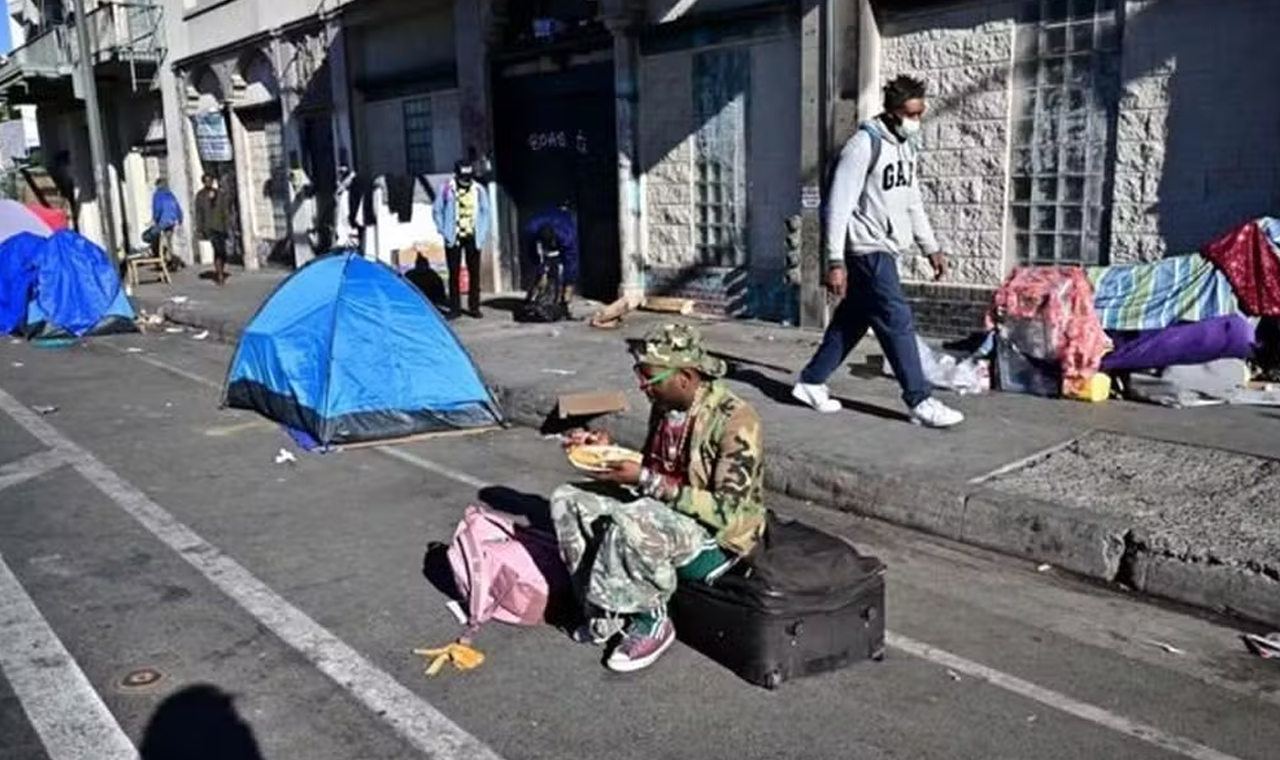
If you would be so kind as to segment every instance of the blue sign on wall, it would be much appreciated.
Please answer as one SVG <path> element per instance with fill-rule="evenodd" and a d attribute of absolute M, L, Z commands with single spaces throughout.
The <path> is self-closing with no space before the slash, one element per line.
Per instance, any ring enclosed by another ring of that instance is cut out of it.
<path fill-rule="evenodd" d="M 219 162 L 233 161 L 233 155 L 231 142 L 227 128 L 226 120 L 220 111 L 212 111 L 191 116 L 196 138 L 198 154 L 202 161 Z"/>

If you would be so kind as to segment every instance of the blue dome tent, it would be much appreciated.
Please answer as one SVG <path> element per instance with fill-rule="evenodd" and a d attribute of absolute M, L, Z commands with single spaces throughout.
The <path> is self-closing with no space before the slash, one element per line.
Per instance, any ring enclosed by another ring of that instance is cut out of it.
<path fill-rule="evenodd" d="M 20 334 L 37 341 L 62 340 L 115 333 L 136 331 L 134 311 L 122 287 L 117 270 L 101 247 L 74 231 L 62 230 L 46 238 L 30 232 L 20 232 L 0 243 L 0 331 Z"/>
<path fill-rule="evenodd" d="M 224 392 L 224 406 L 255 411 L 309 437 L 322 447 L 394 439 L 438 431 L 485 427 L 502 424 L 502 411 L 482 380 L 472 360 L 441 315 L 415 287 L 386 265 L 366 260 L 351 250 L 315 259 L 282 282 L 246 326 L 229 367 Z"/>

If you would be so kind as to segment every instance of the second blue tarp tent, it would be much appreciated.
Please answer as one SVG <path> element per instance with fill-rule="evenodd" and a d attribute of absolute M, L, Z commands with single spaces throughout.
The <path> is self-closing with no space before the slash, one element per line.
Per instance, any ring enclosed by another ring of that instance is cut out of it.
<path fill-rule="evenodd" d="M 136 330 L 134 312 L 122 287 L 116 268 L 101 248 L 77 232 L 63 230 L 46 237 L 22 231 L 0 244 L 0 331 L 17 333 L 36 340 L 68 339 Z"/>
<path fill-rule="evenodd" d="M 308 264 L 284 281 L 246 326 L 229 367 L 223 405 L 256 411 L 325 447 L 407 437 L 431 432 L 492 426 L 502 423 L 502 413 L 471 359 L 439 312 L 410 284 L 392 269 L 348 251 L 325 256 Z"/>

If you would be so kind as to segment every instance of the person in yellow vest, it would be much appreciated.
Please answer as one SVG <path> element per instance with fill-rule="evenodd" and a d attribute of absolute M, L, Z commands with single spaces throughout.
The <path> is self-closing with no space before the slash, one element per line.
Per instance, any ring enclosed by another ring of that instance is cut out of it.
<path fill-rule="evenodd" d="M 467 314 L 479 319 L 482 315 L 480 307 L 480 251 L 486 243 L 491 229 L 491 203 L 485 188 L 475 180 L 475 169 L 472 163 L 460 160 L 455 166 L 454 176 L 442 187 L 433 205 L 434 221 L 445 242 L 449 282 L 450 317 L 457 316 L 461 311 L 460 274 L 464 260 L 469 278 Z"/>

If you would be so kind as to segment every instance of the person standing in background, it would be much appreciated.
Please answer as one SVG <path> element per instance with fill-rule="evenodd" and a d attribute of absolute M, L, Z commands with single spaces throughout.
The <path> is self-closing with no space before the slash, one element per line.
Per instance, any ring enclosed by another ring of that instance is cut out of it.
<path fill-rule="evenodd" d="M 454 176 L 444 184 L 433 205 L 433 216 L 437 228 L 444 239 L 449 280 L 450 317 L 456 317 L 461 311 L 461 268 L 464 262 L 468 272 L 468 314 L 474 318 L 482 317 L 480 306 L 480 251 L 487 241 L 491 225 L 491 206 L 487 191 L 476 179 L 474 165 L 468 161 L 459 161 L 455 166 Z"/>
<path fill-rule="evenodd" d="M 225 194 L 221 192 L 214 177 L 207 174 L 202 178 L 203 186 L 195 198 L 196 230 L 198 238 L 209 242 L 213 250 L 215 284 L 223 285 L 226 278 L 225 268 L 227 255 L 229 216 L 229 200 Z"/>

